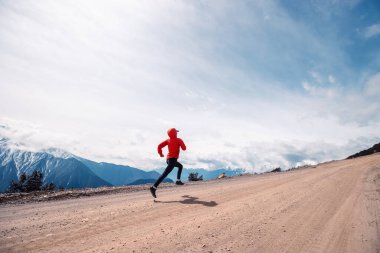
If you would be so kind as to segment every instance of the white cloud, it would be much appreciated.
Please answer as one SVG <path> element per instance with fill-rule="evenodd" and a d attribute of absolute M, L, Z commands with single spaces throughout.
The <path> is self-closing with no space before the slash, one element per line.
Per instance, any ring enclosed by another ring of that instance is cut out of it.
<path fill-rule="evenodd" d="M 319 96 L 323 96 L 328 98 L 332 98 L 336 96 L 337 92 L 334 88 L 328 88 L 315 85 L 312 84 L 306 81 L 304 81 L 303 83 L 302 81 L 303 88 L 312 95 Z"/>
<path fill-rule="evenodd" d="M 349 139 L 343 143 L 334 143 L 325 141 L 311 142 L 307 142 L 299 140 L 270 142 L 255 142 L 249 143 L 238 152 L 224 152 L 223 155 L 205 155 L 197 159 L 202 167 L 221 168 L 236 168 L 241 167 L 246 168 L 252 172 L 261 173 L 280 167 L 285 170 L 293 167 L 305 165 L 313 165 L 321 162 L 340 159 L 344 159 L 350 155 L 367 148 L 380 141 L 380 137 L 375 137 L 370 139 L 364 138 Z M 233 159 L 239 156 L 240 160 Z"/>
<path fill-rule="evenodd" d="M 376 36 L 380 34 L 380 23 L 376 23 L 378 24 L 374 24 L 369 26 L 364 29 L 363 34 L 364 38 L 368 39 Z"/>
<path fill-rule="evenodd" d="M 372 96 L 380 95 L 380 72 L 379 72 L 369 78 L 366 84 L 366 91 L 367 95 Z"/>
<path fill-rule="evenodd" d="M 313 77 L 316 82 L 321 83 L 322 83 L 322 79 L 321 75 L 317 72 L 313 71 L 310 71 L 310 75 Z"/>
<path fill-rule="evenodd" d="M 331 84 L 335 84 L 336 82 L 336 80 L 334 76 L 333 75 L 329 75 L 328 78 L 328 79 Z"/>

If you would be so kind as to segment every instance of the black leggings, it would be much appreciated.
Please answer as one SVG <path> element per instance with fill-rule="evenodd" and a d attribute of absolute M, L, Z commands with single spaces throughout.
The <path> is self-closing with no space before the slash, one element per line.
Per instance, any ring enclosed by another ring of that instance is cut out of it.
<path fill-rule="evenodd" d="M 178 167 L 177 178 L 178 181 L 180 179 L 183 167 L 182 164 L 177 161 L 177 158 L 170 158 L 166 160 L 168 165 L 162 175 L 159 177 L 154 185 L 156 187 L 163 181 L 174 168 L 174 167 Z"/>

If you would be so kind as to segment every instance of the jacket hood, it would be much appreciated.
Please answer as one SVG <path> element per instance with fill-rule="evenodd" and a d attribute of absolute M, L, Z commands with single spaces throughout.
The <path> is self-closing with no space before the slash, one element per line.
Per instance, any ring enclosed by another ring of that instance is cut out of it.
<path fill-rule="evenodd" d="M 178 131 L 174 128 L 172 128 L 167 131 L 168 136 L 172 139 L 173 138 L 177 138 L 177 133 Z"/>

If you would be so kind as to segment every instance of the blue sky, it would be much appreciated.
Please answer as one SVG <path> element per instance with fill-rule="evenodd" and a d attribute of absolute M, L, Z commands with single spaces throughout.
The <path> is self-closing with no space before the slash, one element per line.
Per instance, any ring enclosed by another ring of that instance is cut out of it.
<path fill-rule="evenodd" d="M 203 167 L 211 169 L 221 167 L 242 167 L 252 171 L 260 171 L 277 166 L 286 167 L 342 158 L 380 141 L 380 4 L 376 1 L 154 1 L 0 1 L 0 123 L 6 128 L 0 128 L 0 134 L 24 145 L 25 149 L 39 149 L 57 147 L 96 160 L 126 164 L 146 169 L 164 166 L 164 162 L 156 153 L 156 145 L 166 137 L 166 130 L 171 127 L 178 128 L 189 149 L 181 158 L 186 167 Z"/>
<path fill-rule="evenodd" d="M 360 82 L 363 75 L 375 73 L 378 71 L 379 63 L 379 56 L 379 40 L 378 33 L 379 29 L 378 24 L 380 17 L 380 3 L 376 1 L 314 1 L 308 2 L 284 1 L 283 6 L 295 20 L 306 24 L 316 36 L 320 36 L 325 41 L 329 42 L 330 46 L 341 52 L 344 61 L 341 63 L 343 70 L 330 65 L 330 68 L 352 73 L 347 80 L 343 80 L 353 86 L 357 86 Z M 370 29 L 373 25 L 378 26 L 373 33 L 368 33 Z M 362 74 L 358 76 L 358 72 Z"/>

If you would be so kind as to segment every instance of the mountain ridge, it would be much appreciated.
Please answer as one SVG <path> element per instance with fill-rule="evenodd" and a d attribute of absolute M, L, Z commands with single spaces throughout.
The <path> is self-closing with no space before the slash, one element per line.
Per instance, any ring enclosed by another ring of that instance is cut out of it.
<path fill-rule="evenodd" d="M 58 187 L 71 188 L 82 188 L 106 186 L 112 186 L 111 184 L 99 177 L 88 168 L 81 162 L 74 158 L 59 158 L 45 152 L 32 152 L 8 147 L 6 139 L 0 139 L 0 192 L 6 191 L 9 185 L 12 180 L 17 181 L 20 174 L 24 172 L 29 175 L 34 171 L 37 170 L 41 171 L 44 176 L 43 183 L 46 184 L 52 182 Z"/>
<path fill-rule="evenodd" d="M 370 148 L 363 150 L 352 155 L 347 157 L 346 159 L 351 159 L 363 156 L 370 155 L 375 153 L 380 152 L 380 143 L 376 143 L 378 144 L 375 144 Z"/>

